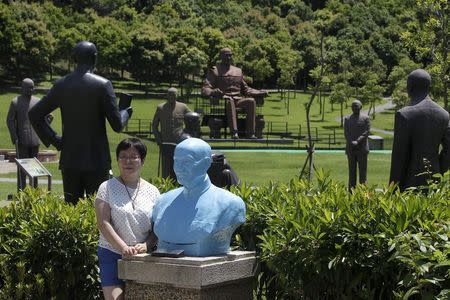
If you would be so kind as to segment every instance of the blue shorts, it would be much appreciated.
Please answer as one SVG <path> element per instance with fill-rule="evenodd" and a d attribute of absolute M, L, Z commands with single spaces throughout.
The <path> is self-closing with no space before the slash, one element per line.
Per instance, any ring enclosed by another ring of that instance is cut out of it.
<path fill-rule="evenodd" d="M 98 246 L 98 256 L 100 273 L 101 285 L 103 287 L 111 286 L 124 285 L 124 282 L 118 278 L 118 263 L 117 265 L 118 259 L 122 259 L 122 255 L 116 253 L 107 249 Z"/>

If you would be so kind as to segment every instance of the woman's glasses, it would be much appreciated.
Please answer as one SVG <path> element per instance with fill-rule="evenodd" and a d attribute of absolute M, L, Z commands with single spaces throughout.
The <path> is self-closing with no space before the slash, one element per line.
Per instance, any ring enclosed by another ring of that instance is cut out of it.
<path fill-rule="evenodd" d="M 120 161 L 134 161 L 132 162 L 140 160 L 140 156 L 136 156 L 138 155 L 134 156 L 119 156 L 118 159 Z"/>

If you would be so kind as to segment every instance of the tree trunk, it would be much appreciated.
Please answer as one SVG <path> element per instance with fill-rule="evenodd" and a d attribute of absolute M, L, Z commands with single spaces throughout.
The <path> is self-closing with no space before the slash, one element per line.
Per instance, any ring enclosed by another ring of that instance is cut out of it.
<path fill-rule="evenodd" d="M 53 81 L 53 59 L 50 59 L 50 81 Z"/>
<path fill-rule="evenodd" d="M 343 112 L 343 102 L 341 102 L 340 105 L 340 117 L 341 115 L 340 120 L 340 127 L 343 128 L 343 117 L 344 119 Z"/>
<path fill-rule="evenodd" d="M 308 145 L 307 147 L 308 155 L 300 175 L 300 179 L 303 177 L 306 164 L 308 164 L 308 181 L 311 182 L 312 180 L 312 176 L 314 165 L 314 148 L 315 146 L 312 140 L 311 132 L 310 109 L 315 97 L 320 90 L 321 82 L 323 75 L 324 70 L 323 49 L 323 43 L 324 37 L 322 32 L 320 39 L 320 73 L 319 77 L 316 82 L 314 89 L 309 101 L 306 106 L 306 117 L 307 125 Z"/>
<path fill-rule="evenodd" d="M 324 121 L 325 113 L 325 108 L 326 100 L 325 102 L 326 98 L 324 96 L 322 99 L 322 116 L 321 121 Z"/>
<path fill-rule="evenodd" d="M 318 97 L 319 101 L 319 114 L 322 114 L 322 102 L 321 91 L 319 90 L 318 94 L 319 93 Z"/>
<path fill-rule="evenodd" d="M 376 113 L 375 108 L 375 103 L 373 102 L 371 102 L 371 106 L 373 110 L 373 114 L 371 115 L 373 116 L 372 119 L 375 120 Z"/>

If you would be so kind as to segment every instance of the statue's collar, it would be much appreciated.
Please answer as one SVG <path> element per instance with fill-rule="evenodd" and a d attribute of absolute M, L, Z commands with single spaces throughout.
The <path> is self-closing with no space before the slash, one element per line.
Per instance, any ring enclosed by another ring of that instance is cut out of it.
<path fill-rule="evenodd" d="M 188 198 L 194 197 L 198 198 L 199 197 L 208 190 L 211 185 L 211 182 L 208 176 L 206 175 L 203 181 L 198 184 L 194 187 L 189 189 L 185 187 L 184 187 L 183 191 L 183 195 Z"/>
<path fill-rule="evenodd" d="M 93 68 L 93 67 L 86 64 L 80 64 L 75 68 L 75 72 L 82 73 L 91 73 Z"/>

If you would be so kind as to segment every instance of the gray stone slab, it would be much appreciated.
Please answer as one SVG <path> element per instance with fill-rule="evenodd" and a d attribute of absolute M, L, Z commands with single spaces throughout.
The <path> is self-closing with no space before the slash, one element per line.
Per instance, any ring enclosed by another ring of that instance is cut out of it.
<path fill-rule="evenodd" d="M 189 257 L 175 258 L 153 257 L 149 255 L 138 255 L 127 259 L 119 260 L 118 267 L 119 278 L 144 284 L 161 284 L 181 288 L 199 289 L 214 285 L 246 279 L 253 277 L 256 267 L 256 260 L 254 252 L 235 251 L 223 256 L 203 257 Z"/>

